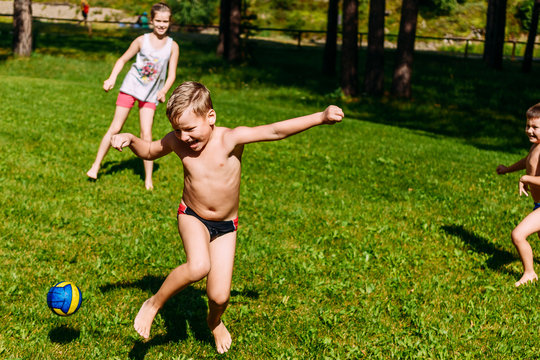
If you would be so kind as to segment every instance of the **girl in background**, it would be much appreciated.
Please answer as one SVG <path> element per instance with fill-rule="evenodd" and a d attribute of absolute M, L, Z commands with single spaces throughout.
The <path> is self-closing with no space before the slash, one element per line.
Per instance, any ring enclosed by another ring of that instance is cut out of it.
<path fill-rule="evenodd" d="M 116 62 L 108 79 L 103 82 L 103 89 L 107 92 L 114 87 L 118 75 L 128 61 L 136 55 L 136 59 L 123 81 L 116 103 L 116 109 L 111 125 L 101 141 L 95 161 L 86 175 L 91 179 L 96 179 L 103 159 L 109 150 L 111 137 L 120 132 L 136 100 L 138 101 L 141 132 L 141 138 L 148 141 L 152 141 L 152 128 L 154 115 L 157 104 L 166 100 L 166 94 L 175 81 L 179 52 L 179 45 L 167 35 L 171 22 L 172 12 L 168 5 L 160 2 L 152 6 L 150 22 L 153 26 L 153 31 L 138 37 L 133 41 L 128 49 Z M 145 187 L 149 190 L 153 189 L 152 175 L 153 167 L 153 162 L 144 160 L 145 176 Z"/>

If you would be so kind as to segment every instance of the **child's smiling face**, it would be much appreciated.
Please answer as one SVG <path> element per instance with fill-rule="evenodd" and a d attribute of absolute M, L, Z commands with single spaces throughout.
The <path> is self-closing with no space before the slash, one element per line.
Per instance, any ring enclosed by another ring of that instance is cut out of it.
<path fill-rule="evenodd" d="M 188 109 L 178 118 L 172 124 L 176 137 L 185 144 L 192 150 L 196 152 L 202 151 L 208 142 L 212 133 L 215 122 L 215 112 L 213 109 L 209 110 L 206 116 L 201 116 L 194 113 L 192 109 Z"/>
<path fill-rule="evenodd" d="M 529 138 L 530 142 L 535 143 L 540 143 L 540 118 L 532 118 L 527 120 L 526 129 L 526 133 Z"/>
<path fill-rule="evenodd" d="M 162 36 L 166 34 L 169 28 L 170 24 L 171 13 L 167 11 L 157 11 L 151 21 L 154 28 L 154 32 L 159 36 Z"/>

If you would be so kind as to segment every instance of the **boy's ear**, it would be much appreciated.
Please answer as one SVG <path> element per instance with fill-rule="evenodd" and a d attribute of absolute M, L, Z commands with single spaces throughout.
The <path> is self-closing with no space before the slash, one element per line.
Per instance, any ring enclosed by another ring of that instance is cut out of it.
<path fill-rule="evenodd" d="M 212 125 L 214 125 L 216 121 L 216 111 L 215 113 L 214 109 L 210 109 L 207 114 L 206 116 L 209 124 Z"/>

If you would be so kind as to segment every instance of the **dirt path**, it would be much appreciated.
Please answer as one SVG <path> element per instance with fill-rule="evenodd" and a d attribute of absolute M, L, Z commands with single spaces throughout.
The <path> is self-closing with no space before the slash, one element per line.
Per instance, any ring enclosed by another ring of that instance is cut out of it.
<path fill-rule="evenodd" d="M 58 4 L 50 3 L 32 3 L 32 16 L 62 19 L 70 19 L 83 20 L 79 6 L 65 3 Z M 107 8 L 91 7 L 87 18 L 90 21 L 115 21 L 119 22 L 132 23 L 137 20 L 137 16 L 130 16 L 119 10 Z M 7 15 L 13 14 L 13 1 L 0 1 L 0 14 Z"/>

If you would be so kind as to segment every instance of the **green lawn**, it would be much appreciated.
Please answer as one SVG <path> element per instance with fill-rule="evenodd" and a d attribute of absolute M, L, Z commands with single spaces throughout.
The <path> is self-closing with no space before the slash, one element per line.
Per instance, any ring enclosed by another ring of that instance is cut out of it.
<path fill-rule="evenodd" d="M 182 169 L 179 159 L 171 155 L 156 161 L 153 193 L 144 190 L 142 162 L 129 152 L 110 151 L 97 182 L 89 182 L 84 175 L 112 118 L 117 89 L 106 95 L 100 87 L 133 35 L 97 31 L 91 40 L 81 31 L 41 26 L 34 56 L 28 60 L 9 57 L 10 39 L 1 39 L 2 109 L 0 113 L 0 208 L 4 219 L 0 224 L 0 358 L 13 359 L 347 359 L 370 358 L 469 359 L 533 359 L 539 357 L 538 332 L 540 322 L 538 286 L 514 287 L 522 268 L 510 239 L 510 230 L 532 209 L 532 200 L 517 197 L 518 173 L 498 177 L 494 170 L 499 163 L 510 164 L 525 155 L 529 145 L 524 133 L 524 110 L 540 100 L 537 63 L 532 74 L 521 74 L 518 63 L 506 63 L 502 73 L 485 69 L 480 61 L 417 53 L 414 76 L 414 98 L 411 102 L 363 97 L 353 100 L 340 98 L 336 79 L 319 76 L 321 49 L 291 47 L 262 42 L 248 43 L 246 62 L 228 65 L 214 55 L 216 38 L 190 34 L 175 35 L 181 49 L 177 81 L 198 80 L 210 88 L 220 125 L 229 127 L 262 124 L 318 111 L 333 103 L 343 107 L 347 116 L 341 124 L 318 127 L 283 141 L 248 145 L 244 153 L 239 236 L 230 307 L 223 317 L 235 341 L 228 355 L 218 355 L 204 321 L 207 308 L 203 281 L 190 287 L 170 301 L 155 320 L 150 341 L 141 342 L 131 325 L 142 302 L 158 289 L 165 276 L 185 259 L 175 217 L 182 190 Z M 84 301 L 78 313 L 65 319 L 54 315 L 46 306 L 47 289 L 60 280 L 74 281 L 82 290 Z M 158 106 L 153 133 L 156 139 L 170 131 L 164 106 Z M 138 118 L 134 111 L 124 130 L 138 133 Z M 393 53 L 387 53 L 387 72 L 390 79 Z M 533 249 L 538 250 L 539 240 L 530 238 Z"/>

